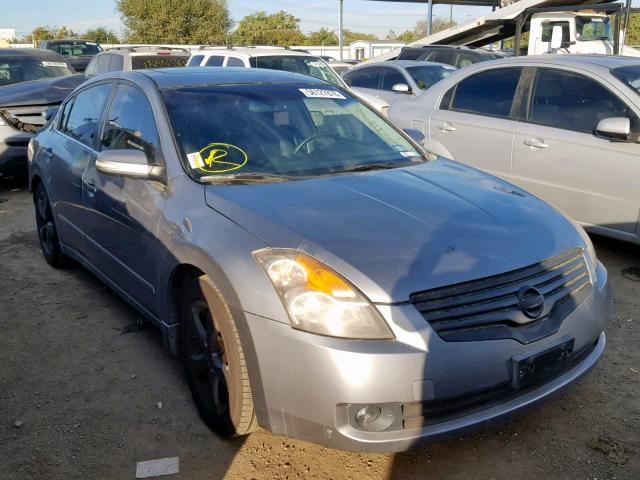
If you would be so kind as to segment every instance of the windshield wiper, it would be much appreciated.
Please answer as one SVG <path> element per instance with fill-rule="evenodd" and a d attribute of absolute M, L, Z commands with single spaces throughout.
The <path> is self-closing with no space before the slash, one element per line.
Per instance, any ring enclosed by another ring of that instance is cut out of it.
<path fill-rule="evenodd" d="M 341 170 L 336 170 L 331 173 L 343 173 L 360 172 L 378 170 L 385 170 L 395 168 L 399 166 L 403 166 L 405 165 L 389 164 L 385 164 L 374 163 L 370 164 L 363 164 Z"/>
<path fill-rule="evenodd" d="M 300 177 L 263 173 L 253 172 L 249 173 L 227 174 L 209 175 L 198 178 L 200 181 L 210 183 L 239 183 L 256 182 L 256 183 L 268 181 L 286 181 L 293 180 Z"/>

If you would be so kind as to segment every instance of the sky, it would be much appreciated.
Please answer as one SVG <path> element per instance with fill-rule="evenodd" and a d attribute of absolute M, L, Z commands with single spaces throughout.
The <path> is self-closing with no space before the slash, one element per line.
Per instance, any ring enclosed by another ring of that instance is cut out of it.
<path fill-rule="evenodd" d="M 38 25 L 59 27 L 63 25 L 80 32 L 92 27 L 106 26 L 119 33 L 123 32 L 123 27 L 112 0 L 0 0 L 0 28 L 15 28 L 18 37 L 25 35 Z M 413 28 L 417 20 L 427 19 L 427 4 L 412 3 L 404 4 L 381 1 L 355 0 L 344 0 L 344 25 L 347 29 L 380 35 L 382 39 L 390 29 L 398 33 Z M 270 12 L 284 10 L 300 18 L 302 32 L 313 31 L 323 27 L 337 31 L 338 27 L 338 0 L 315 0 L 310 1 L 298 0 L 227 0 L 232 18 L 237 22 L 245 16 L 259 10 Z M 460 23 L 490 10 L 482 7 L 453 6 L 453 18 Z M 435 5 L 433 15 L 448 20 L 450 12 L 447 5 Z"/>

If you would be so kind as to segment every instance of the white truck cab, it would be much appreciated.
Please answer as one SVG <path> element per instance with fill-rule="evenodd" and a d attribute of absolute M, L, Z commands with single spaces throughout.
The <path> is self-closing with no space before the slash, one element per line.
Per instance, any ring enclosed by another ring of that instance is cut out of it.
<path fill-rule="evenodd" d="M 531 17 L 527 55 L 555 54 L 615 54 L 614 47 L 614 27 L 611 18 L 607 15 L 595 12 L 583 11 L 579 12 L 555 12 L 535 13 Z M 628 56 L 640 57 L 640 50 L 626 46 L 622 46 L 620 54 Z M 555 35 L 559 38 L 559 45 L 553 45 L 553 30 L 562 32 Z"/>

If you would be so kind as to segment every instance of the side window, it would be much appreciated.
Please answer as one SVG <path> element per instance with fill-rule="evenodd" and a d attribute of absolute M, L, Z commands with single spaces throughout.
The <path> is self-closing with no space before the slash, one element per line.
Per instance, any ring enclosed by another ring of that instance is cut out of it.
<path fill-rule="evenodd" d="M 122 71 L 123 69 L 123 57 L 120 55 L 118 55 L 113 54 L 109 56 L 111 57 L 109 65 L 109 71 L 113 72 L 116 71 Z"/>
<path fill-rule="evenodd" d="M 625 103 L 596 81 L 582 75 L 566 71 L 545 68 L 538 70 L 535 80 L 528 116 L 529 121 L 557 128 L 592 133 L 600 120 L 610 117 L 629 117 L 632 121 L 632 125 L 637 123 L 634 115 Z"/>
<path fill-rule="evenodd" d="M 567 44 L 570 40 L 570 36 L 569 23 L 565 21 L 558 21 L 554 22 L 545 22 L 542 24 L 541 41 L 544 42 L 551 42 L 552 36 L 553 27 L 558 26 L 562 26 L 562 42 Z"/>
<path fill-rule="evenodd" d="M 73 103 L 73 99 L 70 99 L 70 100 L 66 102 L 62 108 L 62 110 L 59 119 L 58 125 L 57 125 L 59 130 L 65 131 L 66 126 L 70 110 L 71 110 Z"/>
<path fill-rule="evenodd" d="M 383 71 L 383 77 L 382 90 L 392 91 L 392 86 L 398 84 L 407 84 L 407 81 L 402 74 L 397 69 L 387 67 L 383 67 L 381 70 Z"/>
<path fill-rule="evenodd" d="M 471 65 L 474 63 L 478 62 L 478 56 L 472 53 L 466 52 L 460 52 L 456 61 L 455 64 L 456 67 L 461 68 Z"/>
<path fill-rule="evenodd" d="M 70 136 L 90 147 L 95 149 L 95 139 L 98 133 L 98 125 L 103 109 L 112 89 L 112 83 L 104 83 L 86 89 L 77 94 L 73 100 L 67 117 L 65 110 L 66 123 L 60 129 Z"/>
<path fill-rule="evenodd" d="M 97 58 L 98 62 L 97 63 L 97 68 L 96 75 L 98 75 L 109 72 L 110 70 L 109 71 L 110 60 L 112 55 L 110 54 L 102 54 L 104 55 L 99 55 Z"/>
<path fill-rule="evenodd" d="M 228 57 L 227 60 L 226 66 L 229 67 L 243 67 L 245 66 L 243 60 L 235 57 Z"/>
<path fill-rule="evenodd" d="M 157 130 L 151 106 L 145 94 L 137 88 L 128 84 L 119 84 L 106 117 L 105 126 L 101 141 L 101 150 L 128 149 L 144 150 L 149 158 L 154 158 L 159 143 Z"/>
<path fill-rule="evenodd" d="M 490 116 L 505 118 L 509 117 L 520 76 L 521 68 L 499 68 L 478 73 L 463 80 L 456 86 L 450 108 L 452 110 Z"/>
<path fill-rule="evenodd" d="M 193 55 L 189 60 L 186 66 L 189 67 L 195 67 L 200 66 L 201 63 L 204 57 L 204 55 Z"/>
<path fill-rule="evenodd" d="M 355 87 L 374 89 L 378 89 L 380 84 L 381 68 L 379 67 L 373 67 L 369 68 L 364 68 L 352 71 L 349 76 L 350 82 L 350 86 Z"/>
<path fill-rule="evenodd" d="M 454 61 L 453 62 L 455 52 L 452 50 L 443 48 L 438 51 L 435 51 L 428 60 L 432 61 L 437 62 L 453 65 Z"/>
<path fill-rule="evenodd" d="M 223 65 L 224 60 L 225 56 L 219 56 L 215 55 L 210 57 L 207 59 L 205 66 L 210 66 L 219 67 Z"/>

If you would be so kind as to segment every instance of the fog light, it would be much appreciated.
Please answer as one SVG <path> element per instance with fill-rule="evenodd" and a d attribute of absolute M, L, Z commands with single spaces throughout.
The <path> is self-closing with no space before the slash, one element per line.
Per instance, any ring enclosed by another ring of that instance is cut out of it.
<path fill-rule="evenodd" d="M 373 405 L 363 407 L 356 412 L 355 418 L 358 423 L 363 424 L 368 424 L 374 422 L 379 418 L 381 414 L 381 410 L 379 406 Z"/>

